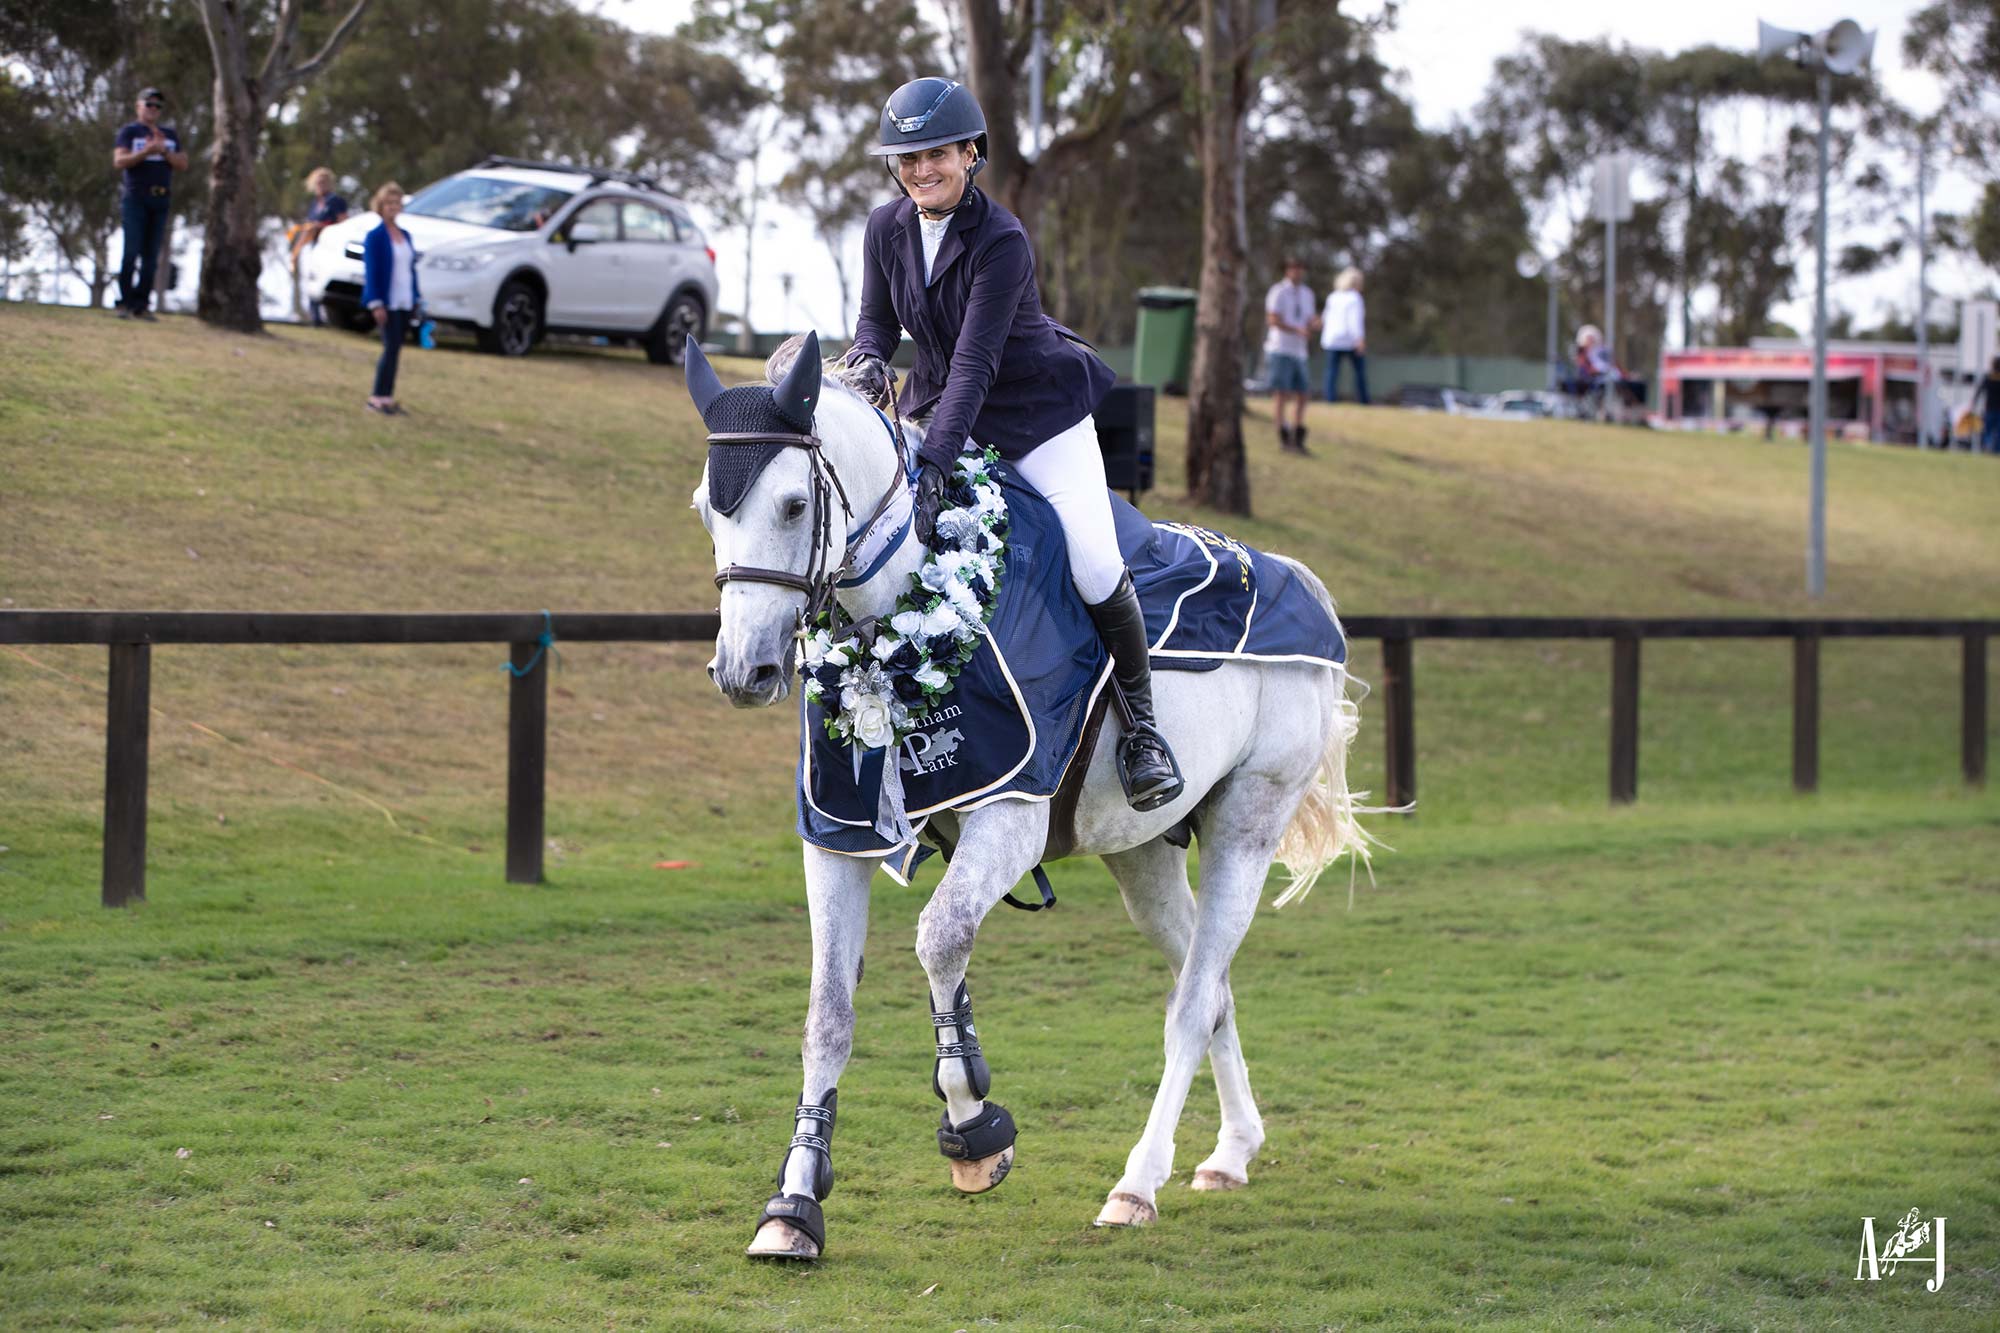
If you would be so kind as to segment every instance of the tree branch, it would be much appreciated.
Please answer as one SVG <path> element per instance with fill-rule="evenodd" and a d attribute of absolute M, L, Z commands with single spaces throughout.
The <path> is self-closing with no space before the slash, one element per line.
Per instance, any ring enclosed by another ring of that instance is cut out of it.
<path fill-rule="evenodd" d="M 369 0 L 355 0 L 353 6 L 344 17 L 318 53 L 305 62 L 284 71 L 275 87 L 266 84 L 264 96 L 273 101 L 284 93 L 311 80 L 329 63 L 355 31 L 364 12 L 368 8 Z"/>
<path fill-rule="evenodd" d="M 291 48 L 295 40 L 299 21 L 299 0 L 283 0 L 268 51 L 257 76 L 257 84 L 260 89 L 272 89 L 274 79 L 289 61 Z"/>

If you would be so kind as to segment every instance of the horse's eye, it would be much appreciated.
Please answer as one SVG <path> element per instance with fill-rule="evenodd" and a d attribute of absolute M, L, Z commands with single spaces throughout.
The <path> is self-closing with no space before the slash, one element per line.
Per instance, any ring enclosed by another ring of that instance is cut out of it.
<path fill-rule="evenodd" d="M 797 521 L 805 514 L 807 507 L 806 500 L 795 498 L 786 503 L 785 516 L 787 522 Z"/>

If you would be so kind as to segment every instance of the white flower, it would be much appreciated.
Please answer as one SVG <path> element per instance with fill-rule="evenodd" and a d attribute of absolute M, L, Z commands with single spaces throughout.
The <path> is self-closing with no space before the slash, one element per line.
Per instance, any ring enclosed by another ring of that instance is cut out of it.
<path fill-rule="evenodd" d="M 919 572 L 920 582 L 929 590 L 942 592 L 948 585 L 951 577 L 949 568 L 936 561 L 925 562 Z"/>
<path fill-rule="evenodd" d="M 948 600 L 924 615 L 921 627 L 924 637 L 951 635 L 962 639 L 972 637 L 972 631 L 955 608 Z"/>
<path fill-rule="evenodd" d="M 983 610 L 976 595 L 965 582 L 955 582 L 946 592 L 948 603 L 959 612 L 961 619 L 970 627 L 983 622 Z"/>
<path fill-rule="evenodd" d="M 826 629 L 817 629 L 808 634 L 804 642 L 804 662 L 809 667 L 817 666 L 826 656 L 831 647 L 831 635 Z"/>
<path fill-rule="evenodd" d="M 844 668 L 850 665 L 851 659 L 849 652 L 850 644 L 844 643 L 840 645 L 830 647 L 824 654 L 824 661 L 831 666 Z"/>
<path fill-rule="evenodd" d="M 937 690 L 945 688 L 951 680 L 942 669 L 926 661 L 913 675 L 918 684 L 930 689 Z"/>
<path fill-rule="evenodd" d="M 864 746 L 872 749 L 886 746 L 894 742 L 894 724 L 888 701 L 877 695 L 864 695 L 859 697 L 849 713 L 849 722 L 853 735 Z"/>
<path fill-rule="evenodd" d="M 895 633 L 905 638 L 918 635 L 923 614 L 915 610 L 905 610 L 897 613 L 891 617 L 890 623 Z"/>
<path fill-rule="evenodd" d="M 816 703 L 820 701 L 824 693 L 823 687 L 817 679 L 808 677 L 804 688 L 804 693 L 807 700 Z"/>
<path fill-rule="evenodd" d="M 902 640 L 896 636 L 884 634 L 878 637 L 870 650 L 877 661 L 886 662 L 897 650 L 901 645 Z"/>

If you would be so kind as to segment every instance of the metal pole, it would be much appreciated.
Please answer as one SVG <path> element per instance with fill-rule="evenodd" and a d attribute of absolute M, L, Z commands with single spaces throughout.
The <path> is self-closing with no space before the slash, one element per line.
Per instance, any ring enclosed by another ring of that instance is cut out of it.
<path fill-rule="evenodd" d="M 1826 282 L 1827 278 L 1828 189 L 1828 150 L 1830 115 L 1831 73 L 1822 67 L 1818 77 L 1820 119 L 1818 135 L 1818 210 L 1815 230 L 1817 259 L 1815 298 L 1813 367 L 1809 401 L 1810 475 L 1809 525 L 1807 563 L 1807 593 L 1816 600 L 1825 594 L 1825 483 L 1827 394 L 1826 379 L 1827 343 Z"/>
<path fill-rule="evenodd" d="M 1916 339 L 1918 347 L 1917 387 L 1918 445 L 1921 450 L 1929 448 L 1931 423 L 1930 390 L 1931 374 L 1928 351 L 1928 286 L 1927 282 L 1928 246 L 1926 203 L 1926 178 L 1928 130 L 1920 132 L 1917 171 L 1918 239 L 1919 251 L 1919 289 L 1916 320 Z"/>
<path fill-rule="evenodd" d="M 1616 312 L 1617 224 L 1616 188 L 1607 192 L 1614 196 L 1611 205 L 1607 210 L 1606 235 L 1605 296 L 1605 345 L 1612 361 L 1618 364 Z"/>
<path fill-rule="evenodd" d="M 1560 389 L 1560 367 L 1558 361 L 1558 302 L 1556 282 L 1556 266 L 1551 260 L 1546 269 L 1548 281 L 1547 332 L 1548 390 L 1553 393 Z"/>
<path fill-rule="evenodd" d="M 1044 84 L 1044 72 L 1046 53 L 1044 29 L 1044 0 L 1034 0 L 1032 11 L 1032 42 L 1030 60 L 1030 150 L 1027 155 L 1031 161 L 1039 159 L 1042 137 Z"/>

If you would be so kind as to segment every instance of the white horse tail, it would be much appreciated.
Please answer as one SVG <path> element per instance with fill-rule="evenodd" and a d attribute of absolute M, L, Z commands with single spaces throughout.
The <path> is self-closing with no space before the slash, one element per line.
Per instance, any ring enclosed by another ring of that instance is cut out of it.
<path fill-rule="evenodd" d="M 1352 902 L 1354 865 L 1367 866 L 1373 883 L 1371 859 L 1374 848 L 1386 846 L 1359 824 L 1360 815 L 1387 813 L 1389 808 L 1363 804 L 1368 793 L 1350 791 L 1347 775 L 1347 756 L 1359 728 L 1360 713 L 1357 699 L 1349 697 L 1350 677 L 1344 668 L 1337 668 L 1320 765 L 1276 849 L 1275 860 L 1284 865 L 1291 881 L 1273 903 L 1279 909 L 1307 895 L 1326 868 L 1345 855 L 1350 858 L 1350 907 Z M 1336 603 L 1318 576 L 1302 562 L 1280 555 L 1273 557 L 1289 567 L 1339 625 Z"/>

